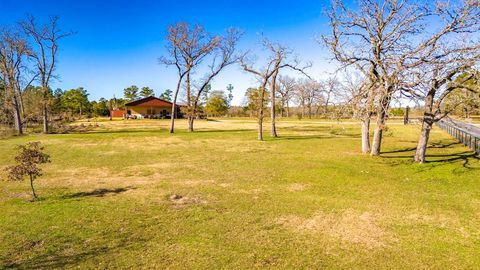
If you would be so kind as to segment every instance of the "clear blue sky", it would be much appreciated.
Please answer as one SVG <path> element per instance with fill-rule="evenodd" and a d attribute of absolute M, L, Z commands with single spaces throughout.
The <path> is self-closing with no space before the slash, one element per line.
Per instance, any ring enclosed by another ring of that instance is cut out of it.
<path fill-rule="evenodd" d="M 50 15 L 58 15 L 63 30 L 75 30 L 77 34 L 61 42 L 57 72 L 60 79 L 52 84 L 53 88 L 69 89 L 82 86 L 90 92 L 90 99 L 109 98 L 114 96 L 121 97 L 125 87 L 134 84 L 140 87 L 149 86 L 159 93 L 166 89 L 174 89 L 176 79 L 174 71 L 159 65 L 157 58 L 165 53 L 164 35 L 167 26 L 178 21 L 185 21 L 202 24 L 209 32 L 220 33 L 228 27 L 236 27 L 242 29 L 245 33 L 240 45 L 241 50 L 251 49 L 261 54 L 258 41 L 260 32 L 273 41 L 284 43 L 295 49 L 301 59 L 314 62 L 311 72 L 313 76 L 319 78 L 325 76 L 325 71 L 331 70 L 326 51 L 314 40 L 317 35 L 327 30 L 327 23 L 321 12 L 329 1 L 313 0 L 304 0 L 288 1 L 284 0 L 210 1 L 200 1 L 96 0 L 72 1 L 66 0 L 0 0 L 0 25 L 10 24 L 22 19 L 27 13 L 32 14 L 40 21 L 44 20 Z M 234 84 L 234 104 L 240 104 L 246 88 L 256 85 L 255 80 L 238 67 L 232 67 L 220 75 L 212 85 L 212 89 L 224 89 L 228 83 Z"/>

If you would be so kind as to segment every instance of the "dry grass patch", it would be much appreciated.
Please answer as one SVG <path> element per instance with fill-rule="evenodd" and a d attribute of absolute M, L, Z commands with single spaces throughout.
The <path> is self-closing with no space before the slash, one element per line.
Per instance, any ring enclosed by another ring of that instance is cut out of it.
<path fill-rule="evenodd" d="M 335 239 L 339 239 L 349 244 L 351 243 L 361 245 L 362 247 L 370 249 L 386 247 L 394 238 L 392 234 L 380 226 L 377 217 L 369 212 L 359 213 L 353 210 L 348 210 L 341 213 L 333 213 L 318 212 L 313 216 L 309 218 L 305 218 L 292 215 L 282 217 L 277 220 L 277 223 L 300 233 L 307 233 L 322 234 Z"/>
<path fill-rule="evenodd" d="M 309 186 L 306 184 L 298 183 L 294 183 L 292 184 L 291 184 L 287 186 L 287 190 L 291 192 L 295 192 L 302 191 L 308 188 Z"/>
<path fill-rule="evenodd" d="M 170 195 L 168 199 L 174 206 L 178 207 L 182 207 L 190 205 L 194 205 L 207 204 L 207 201 L 203 199 L 198 196 L 184 196 L 176 194 L 172 194 L 174 195 Z"/>
<path fill-rule="evenodd" d="M 413 213 L 406 216 L 404 219 L 408 224 L 416 226 L 424 226 L 435 227 L 441 229 L 446 229 L 457 232 L 457 233 L 465 238 L 469 238 L 472 234 L 466 227 L 470 227 L 470 224 L 465 224 L 453 213 L 449 215 L 443 214 L 433 214 L 417 213 Z M 473 232 L 474 234 L 478 234 L 478 232 Z"/>
<path fill-rule="evenodd" d="M 174 145 L 178 147 L 188 147 L 188 144 L 185 144 L 183 140 L 177 137 L 161 137 L 147 136 L 140 139 L 137 137 L 122 137 L 113 139 L 111 143 L 113 145 L 120 145 L 125 148 L 129 150 L 137 150 L 141 149 L 143 150 L 147 149 L 152 150 L 164 149 L 165 147 Z M 141 140 L 141 143 L 138 141 Z"/>
<path fill-rule="evenodd" d="M 55 183 L 56 186 L 65 186 L 71 188 L 82 188 L 86 187 L 93 188 L 101 188 L 106 186 L 111 187 L 115 186 L 132 185 L 136 186 L 154 183 L 167 178 L 164 173 L 151 171 L 146 172 L 144 167 L 142 170 L 128 170 L 116 172 L 106 168 L 101 168 L 95 169 L 78 167 L 80 168 L 58 170 L 54 177 L 47 180 L 50 184 Z"/>

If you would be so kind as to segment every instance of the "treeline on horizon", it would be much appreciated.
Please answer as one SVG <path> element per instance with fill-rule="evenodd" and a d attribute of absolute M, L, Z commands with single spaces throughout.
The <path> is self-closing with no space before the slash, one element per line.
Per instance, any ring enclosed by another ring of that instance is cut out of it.
<path fill-rule="evenodd" d="M 277 83 L 279 87 L 276 93 L 276 114 L 281 117 L 291 117 L 299 119 L 308 118 L 348 119 L 354 117 L 354 111 L 346 101 L 342 100 L 344 88 L 349 87 L 334 79 L 329 79 L 322 82 L 318 82 L 285 76 L 280 76 Z M 139 87 L 133 85 L 123 89 L 123 97 L 114 97 L 107 99 L 102 97 L 97 100 L 90 100 L 88 91 L 82 87 L 66 90 L 58 88 L 54 90 L 49 89 L 48 93 L 49 111 L 52 116 L 52 121 L 69 122 L 84 118 L 109 117 L 112 110 L 119 109 L 124 109 L 126 103 L 152 96 L 168 101 L 172 101 L 172 91 L 168 89 L 155 96 L 155 90 L 149 87 Z M 259 88 L 247 88 L 242 104 L 237 106 L 231 104 L 233 97 L 233 87 L 230 83 L 226 88 L 226 91 L 218 90 L 211 91 L 210 85 L 203 95 L 199 107 L 198 117 L 255 117 L 258 110 Z M 23 116 L 26 127 L 38 126 L 42 121 L 41 117 L 43 106 L 39 101 L 43 98 L 43 92 L 40 86 L 28 85 L 21 95 Z M 473 115 L 480 115 L 480 99 L 469 92 L 465 91 L 458 94 L 456 98 L 461 98 L 466 95 L 472 98 L 466 103 L 454 110 L 451 114 L 467 118 Z M 0 125 L 13 128 L 14 124 L 13 118 L 8 106 L 3 106 L 0 112 Z M 398 117 L 404 116 L 406 107 L 390 107 L 389 115 Z M 410 111 L 412 117 L 418 117 L 421 113 L 422 106 L 416 103 Z M 0 103 L 5 104 L 4 86 L 0 83 Z M 266 108 L 271 101 L 267 89 L 264 102 Z M 270 116 L 268 110 L 265 115 Z"/>

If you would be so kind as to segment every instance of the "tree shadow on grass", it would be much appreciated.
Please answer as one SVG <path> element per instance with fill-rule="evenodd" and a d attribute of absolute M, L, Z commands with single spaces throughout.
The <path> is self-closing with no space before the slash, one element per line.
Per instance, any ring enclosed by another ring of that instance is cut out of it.
<path fill-rule="evenodd" d="M 457 162 L 462 161 L 462 167 L 469 169 L 475 170 L 480 168 L 472 167 L 470 165 L 471 161 L 475 160 L 480 161 L 480 157 L 475 152 L 469 151 L 460 152 L 448 154 L 426 154 L 426 160 L 425 164 L 432 164 L 431 168 L 433 168 L 442 165 L 449 164 Z M 411 155 L 402 155 L 382 156 L 382 158 L 391 159 L 408 159 L 413 162 L 414 157 L 414 153 Z M 412 151 L 416 148 L 410 149 L 411 150 L 405 149 L 404 153 L 405 152 Z M 395 151 L 389 153 L 399 153 L 403 151 Z"/>
<path fill-rule="evenodd" d="M 280 136 L 276 138 L 271 138 L 271 140 L 300 140 L 319 139 L 332 139 L 353 138 L 360 138 L 360 136 L 356 134 L 341 134 L 337 135 L 333 134 L 322 134 L 318 135 L 294 135 Z"/>
<path fill-rule="evenodd" d="M 432 143 L 431 146 L 430 145 L 427 149 L 428 152 L 428 149 L 446 148 L 450 148 L 462 144 L 459 142 L 453 142 L 451 143 L 446 144 L 442 143 Z M 411 147 L 407 148 L 389 151 L 384 151 L 380 154 L 391 154 L 408 152 L 415 151 L 416 149 L 416 147 Z"/>
<path fill-rule="evenodd" d="M 226 133 L 233 132 L 231 133 L 240 132 L 253 132 L 256 130 L 254 129 L 226 129 L 222 130 L 218 129 L 219 130 L 213 129 L 199 129 L 197 130 L 196 130 L 192 133 Z"/>
<path fill-rule="evenodd" d="M 440 158 L 438 159 L 433 160 L 429 160 L 425 163 L 430 164 L 438 164 L 453 163 L 458 161 L 462 161 L 462 165 L 464 168 L 471 169 L 480 169 L 478 168 L 474 168 L 469 166 L 471 161 L 475 160 L 480 161 L 480 157 L 474 152 L 466 151 L 464 152 L 445 155 L 430 155 L 426 157 L 436 158 Z"/>
<path fill-rule="evenodd" d="M 110 253 L 114 253 L 122 249 L 127 249 L 131 246 L 136 246 L 145 243 L 148 239 L 141 237 L 143 238 L 125 239 L 117 239 L 114 241 L 110 241 L 108 244 L 97 246 L 90 245 L 72 248 L 67 248 L 72 246 L 66 243 L 62 245 L 66 247 L 57 247 L 53 250 L 49 249 L 44 249 L 42 254 L 36 254 L 17 261 L 8 260 L 0 261 L 0 269 L 59 269 L 72 268 L 90 259 L 95 259 L 96 257 L 103 256 Z M 14 256 L 9 256 L 8 258 L 16 257 Z M 111 254 L 108 258 L 112 258 Z"/>
<path fill-rule="evenodd" d="M 108 189 L 103 188 L 99 189 L 96 189 L 92 191 L 86 192 L 80 192 L 66 195 L 62 196 L 62 198 L 67 199 L 85 197 L 104 197 L 105 195 L 112 194 L 119 194 L 125 192 L 129 190 L 135 189 L 137 188 L 133 187 L 129 186 L 129 187 L 120 188 Z"/>
<path fill-rule="evenodd" d="M 103 247 L 95 248 L 91 250 L 78 253 L 70 254 L 57 254 L 60 252 L 49 253 L 40 255 L 18 262 L 8 263 L 7 261 L 4 265 L 0 264 L 0 268 L 5 269 L 62 269 L 68 266 L 72 266 L 77 265 L 83 261 L 89 258 L 97 256 L 108 252 L 110 248 Z"/>
<path fill-rule="evenodd" d="M 130 129 L 126 128 L 127 129 L 109 130 L 95 130 L 87 132 L 81 132 L 63 133 L 66 134 L 88 134 L 86 135 L 93 134 L 116 134 L 135 133 L 141 134 L 152 133 L 165 133 L 169 131 L 165 128 L 158 128 L 138 129 L 134 128 Z"/>

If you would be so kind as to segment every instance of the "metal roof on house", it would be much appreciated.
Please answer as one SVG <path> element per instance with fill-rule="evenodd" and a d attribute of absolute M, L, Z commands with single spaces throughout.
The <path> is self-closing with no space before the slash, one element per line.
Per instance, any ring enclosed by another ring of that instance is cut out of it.
<path fill-rule="evenodd" d="M 131 106 L 150 107 L 168 107 L 172 106 L 172 103 L 168 101 L 151 96 L 149 97 L 148 97 L 138 100 L 125 104 L 125 106 Z"/>

